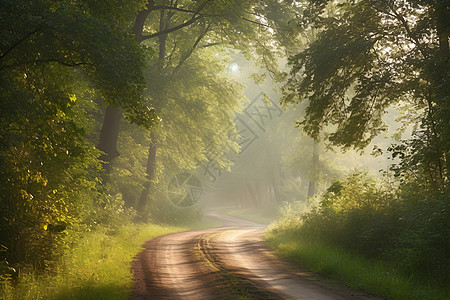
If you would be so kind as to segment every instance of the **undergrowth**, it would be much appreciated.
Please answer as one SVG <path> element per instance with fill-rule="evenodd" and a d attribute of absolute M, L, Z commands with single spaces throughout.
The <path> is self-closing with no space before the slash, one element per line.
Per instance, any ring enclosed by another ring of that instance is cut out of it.
<path fill-rule="evenodd" d="M 275 250 L 277 254 L 285 257 L 291 261 L 301 265 L 316 273 L 320 274 L 325 277 L 339 282 L 356 289 L 363 290 L 371 294 L 378 295 L 394 300 L 409 299 L 431 299 L 440 300 L 449 299 L 449 292 L 443 286 L 433 286 L 429 284 L 415 280 L 404 274 L 398 266 L 394 263 L 373 259 L 369 259 L 341 248 L 327 244 L 316 239 L 310 238 L 300 235 L 295 228 L 278 231 L 273 226 L 266 235 L 266 240 L 269 246 Z"/>
<path fill-rule="evenodd" d="M 84 234 L 77 243 L 72 246 L 61 259 L 54 269 L 44 274 L 38 274 L 32 270 L 23 270 L 14 285 L 10 280 L 1 280 L 0 299 L 10 300 L 17 299 L 128 299 L 132 282 L 131 262 L 136 254 L 142 250 L 142 245 L 145 241 L 164 234 L 186 230 L 188 228 L 161 225 L 145 224 L 131 224 L 112 230 L 101 228 Z"/>
<path fill-rule="evenodd" d="M 449 192 L 445 190 L 437 190 L 425 189 L 422 182 L 414 181 L 405 182 L 391 181 L 388 176 L 382 180 L 369 177 L 363 173 L 357 173 L 342 181 L 335 181 L 323 194 L 316 197 L 316 203 L 306 209 L 294 203 L 286 206 L 280 219 L 270 227 L 267 236 L 268 243 L 278 252 L 314 271 L 343 282 L 350 286 L 393 299 L 450 299 L 449 281 L 450 267 L 450 239 L 449 218 Z"/>

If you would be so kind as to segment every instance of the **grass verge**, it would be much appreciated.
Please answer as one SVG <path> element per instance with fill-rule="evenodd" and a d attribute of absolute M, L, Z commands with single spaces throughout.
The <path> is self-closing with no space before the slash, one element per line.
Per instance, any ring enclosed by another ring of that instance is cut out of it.
<path fill-rule="evenodd" d="M 31 271 L 23 273 L 14 289 L 8 281 L 0 281 L 0 299 L 10 300 L 15 299 L 128 299 L 132 283 L 132 273 L 130 269 L 133 257 L 143 249 L 141 245 L 148 240 L 161 235 L 187 230 L 188 228 L 147 224 L 130 224 L 121 227 L 113 232 L 100 228 L 94 231 L 84 234 L 77 244 L 63 257 L 59 265 L 53 270 L 53 274 L 42 274 L 38 276 Z"/>
<path fill-rule="evenodd" d="M 382 296 L 392 300 L 403 299 L 434 299 L 439 300 L 450 299 L 449 287 L 433 286 L 422 281 L 405 276 L 394 264 L 382 261 L 370 260 L 341 249 L 324 244 L 319 241 L 303 237 L 293 230 L 286 229 L 281 231 L 276 231 L 272 229 L 268 231 L 265 237 L 268 245 L 278 254 L 285 257 L 292 262 L 297 263 L 307 268 L 313 272 L 320 274 L 327 278 L 335 280 L 355 289 L 363 290 L 371 294 Z"/>

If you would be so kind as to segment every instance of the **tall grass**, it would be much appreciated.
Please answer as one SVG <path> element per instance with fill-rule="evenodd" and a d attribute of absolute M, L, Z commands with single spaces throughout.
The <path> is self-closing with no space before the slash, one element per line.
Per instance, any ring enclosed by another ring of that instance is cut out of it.
<path fill-rule="evenodd" d="M 331 246 L 316 239 L 310 238 L 300 234 L 294 229 L 289 229 L 284 225 L 282 231 L 273 226 L 266 234 L 266 240 L 269 246 L 282 256 L 309 269 L 313 272 L 320 274 L 328 278 L 341 282 L 350 287 L 366 291 L 372 294 L 383 296 L 389 299 L 412 299 L 434 299 L 438 300 L 450 299 L 449 287 L 433 286 L 429 284 L 407 276 L 393 263 L 363 257 L 342 248 Z"/>
<path fill-rule="evenodd" d="M 70 249 L 57 266 L 51 273 L 37 275 L 31 269 L 22 273 L 14 288 L 9 281 L 1 281 L 0 294 L 0 299 L 10 300 L 15 299 L 128 299 L 132 281 L 131 263 L 135 255 L 142 250 L 141 246 L 145 241 L 164 234 L 186 230 L 188 228 L 147 224 L 129 224 L 113 231 L 101 228 L 83 235 L 75 245 Z"/>

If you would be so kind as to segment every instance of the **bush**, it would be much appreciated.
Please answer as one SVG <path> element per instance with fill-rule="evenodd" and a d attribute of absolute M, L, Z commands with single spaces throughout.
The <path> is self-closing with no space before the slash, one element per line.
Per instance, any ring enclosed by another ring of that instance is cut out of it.
<path fill-rule="evenodd" d="M 448 279 L 450 272 L 450 250 L 449 207 L 449 193 L 424 194 L 420 186 L 411 182 L 397 185 L 388 181 L 386 176 L 383 180 L 372 179 L 362 172 L 351 176 L 345 180 L 334 182 L 321 197 L 319 203 L 308 212 L 298 215 L 289 210 L 283 211 L 282 224 L 296 224 L 295 230 L 300 234 L 309 238 L 319 239 L 327 243 L 350 250 L 371 258 L 380 258 L 393 261 L 399 264 L 404 271 L 413 276 L 426 276 L 444 282 Z"/>

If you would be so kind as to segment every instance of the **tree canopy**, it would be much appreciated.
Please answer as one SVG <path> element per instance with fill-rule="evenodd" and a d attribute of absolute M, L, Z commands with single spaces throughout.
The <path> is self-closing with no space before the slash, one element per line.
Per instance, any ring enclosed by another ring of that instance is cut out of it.
<path fill-rule="evenodd" d="M 436 179 L 443 184 L 448 183 L 449 128 L 450 56 L 448 39 L 450 30 L 450 9 L 448 1 L 408 1 L 404 0 L 392 1 L 380 1 L 370 0 L 333 2 L 322 0 L 310 0 L 301 4 L 305 7 L 304 14 L 296 20 L 303 30 L 315 29 L 318 33 L 315 40 L 305 49 L 290 58 L 291 73 L 285 88 L 284 104 L 307 101 L 306 116 L 299 124 L 311 136 L 319 138 L 319 132 L 327 132 L 324 137 L 331 143 L 346 148 L 351 147 L 364 148 L 376 135 L 387 129 L 382 118 L 388 108 L 395 104 L 412 107 L 414 112 L 409 121 L 417 126 L 415 152 L 428 157 L 427 169 L 436 174 Z M 421 152 L 426 147 L 428 154 Z"/>
<path fill-rule="evenodd" d="M 154 111 L 141 101 L 144 84 L 141 66 L 144 62 L 145 54 L 126 31 L 124 18 L 114 20 L 114 13 L 105 14 L 106 9 L 99 10 L 93 1 L 5 1 L 0 2 L 0 152 L 0 225 L 0 244 L 7 249 L 7 261 L 28 263 L 42 267 L 48 259 L 52 257 L 54 243 L 59 240 L 48 231 L 58 232 L 82 219 L 83 206 L 87 208 L 98 199 L 94 191 L 97 185 L 98 153 L 86 137 L 83 110 L 98 97 L 103 97 L 109 103 L 124 109 L 129 120 L 150 127 L 155 117 Z M 129 9 L 128 14 L 133 14 L 133 6 L 125 5 Z M 116 8 L 116 16 L 126 12 Z M 47 242 L 39 242 L 40 237 Z"/>

